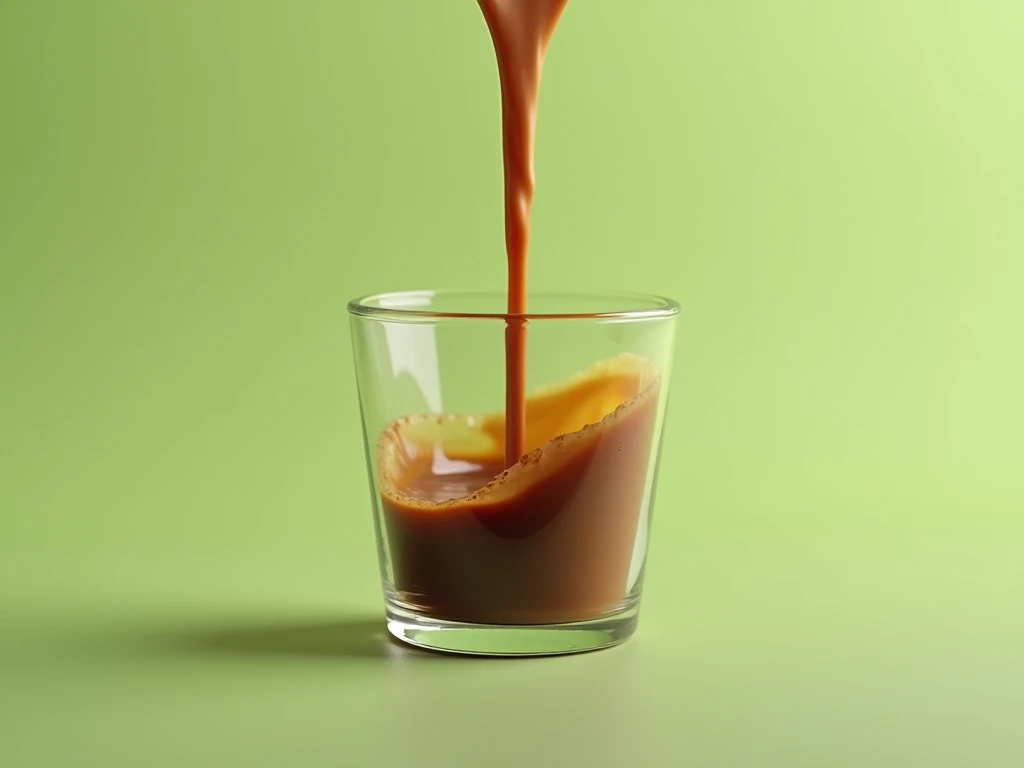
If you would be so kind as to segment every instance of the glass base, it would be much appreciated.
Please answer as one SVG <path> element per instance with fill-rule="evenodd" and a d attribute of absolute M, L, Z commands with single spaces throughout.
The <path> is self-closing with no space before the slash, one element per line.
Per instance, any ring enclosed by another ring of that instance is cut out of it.
<path fill-rule="evenodd" d="M 637 629 L 639 609 L 635 602 L 614 613 L 595 620 L 557 624 L 533 625 L 488 625 L 439 620 L 419 615 L 388 600 L 386 606 L 388 631 L 399 640 L 419 648 L 455 654 L 479 656 L 520 657 L 559 655 L 579 653 L 611 647 L 627 640 Z"/>

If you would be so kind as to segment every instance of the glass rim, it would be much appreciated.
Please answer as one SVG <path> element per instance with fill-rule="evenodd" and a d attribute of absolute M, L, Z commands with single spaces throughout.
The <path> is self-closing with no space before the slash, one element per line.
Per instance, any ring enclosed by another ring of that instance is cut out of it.
<path fill-rule="evenodd" d="M 529 321 L 560 320 L 643 320 L 675 317 L 681 312 L 681 305 L 676 300 L 659 295 L 630 292 L 531 292 L 530 297 L 551 300 L 563 299 L 569 301 L 581 299 L 619 301 L 630 303 L 652 305 L 641 308 L 580 313 L 537 313 L 529 312 L 522 314 L 459 312 L 441 311 L 423 308 L 437 298 L 505 298 L 507 294 L 503 291 L 427 290 L 411 290 L 369 294 L 352 299 L 347 306 L 349 314 L 359 317 L 401 321 L 460 319 L 493 320 L 506 321 L 510 319 Z M 389 302 L 399 306 L 382 306 L 378 304 Z"/>

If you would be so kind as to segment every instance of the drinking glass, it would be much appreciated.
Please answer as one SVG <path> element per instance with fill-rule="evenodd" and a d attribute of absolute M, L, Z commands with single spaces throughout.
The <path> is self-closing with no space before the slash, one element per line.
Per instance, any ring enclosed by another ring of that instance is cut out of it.
<path fill-rule="evenodd" d="M 662 297 L 622 294 L 531 294 L 530 315 L 510 316 L 504 313 L 505 294 L 420 291 L 374 295 L 354 300 L 348 305 L 380 569 L 389 631 L 400 640 L 429 649 L 468 654 L 510 656 L 559 654 L 603 648 L 626 640 L 637 627 L 668 396 L 678 304 Z M 508 328 L 525 328 L 526 402 L 524 455 L 505 459 L 506 341 Z"/>

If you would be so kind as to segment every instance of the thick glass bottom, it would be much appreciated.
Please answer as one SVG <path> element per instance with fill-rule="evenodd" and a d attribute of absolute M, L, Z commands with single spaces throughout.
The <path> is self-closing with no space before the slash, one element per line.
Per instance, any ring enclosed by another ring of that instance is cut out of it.
<path fill-rule="evenodd" d="M 594 620 L 559 624 L 531 625 L 500 625 L 474 624 L 434 619 L 420 615 L 389 600 L 386 605 L 388 631 L 397 639 L 420 648 L 448 653 L 479 656 L 520 657 L 559 655 L 587 652 L 613 646 L 624 642 L 635 632 L 638 622 L 638 606 L 634 603 L 614 613 Z"/>

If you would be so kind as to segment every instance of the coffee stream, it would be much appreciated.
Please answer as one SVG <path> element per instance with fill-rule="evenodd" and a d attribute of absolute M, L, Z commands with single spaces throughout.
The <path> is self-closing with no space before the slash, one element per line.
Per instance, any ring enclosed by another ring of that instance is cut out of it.
<path fill-rule="evenodd" d="M 506 340 L 506 431 L 505 466 L 514 465 L 525 452 L 526 416 L 526 363 L 527 323 L 521 316 L 527 313 L 527 268 L 532 204 L 535 190 L 534 152 L 539 94 L 545 54 L 556 26 L 568 0 L 478 0 L 493 39 L 497 57 L 501 90 L 504 156 L 505 230 L 508 267 L 508 294 Z"/>

